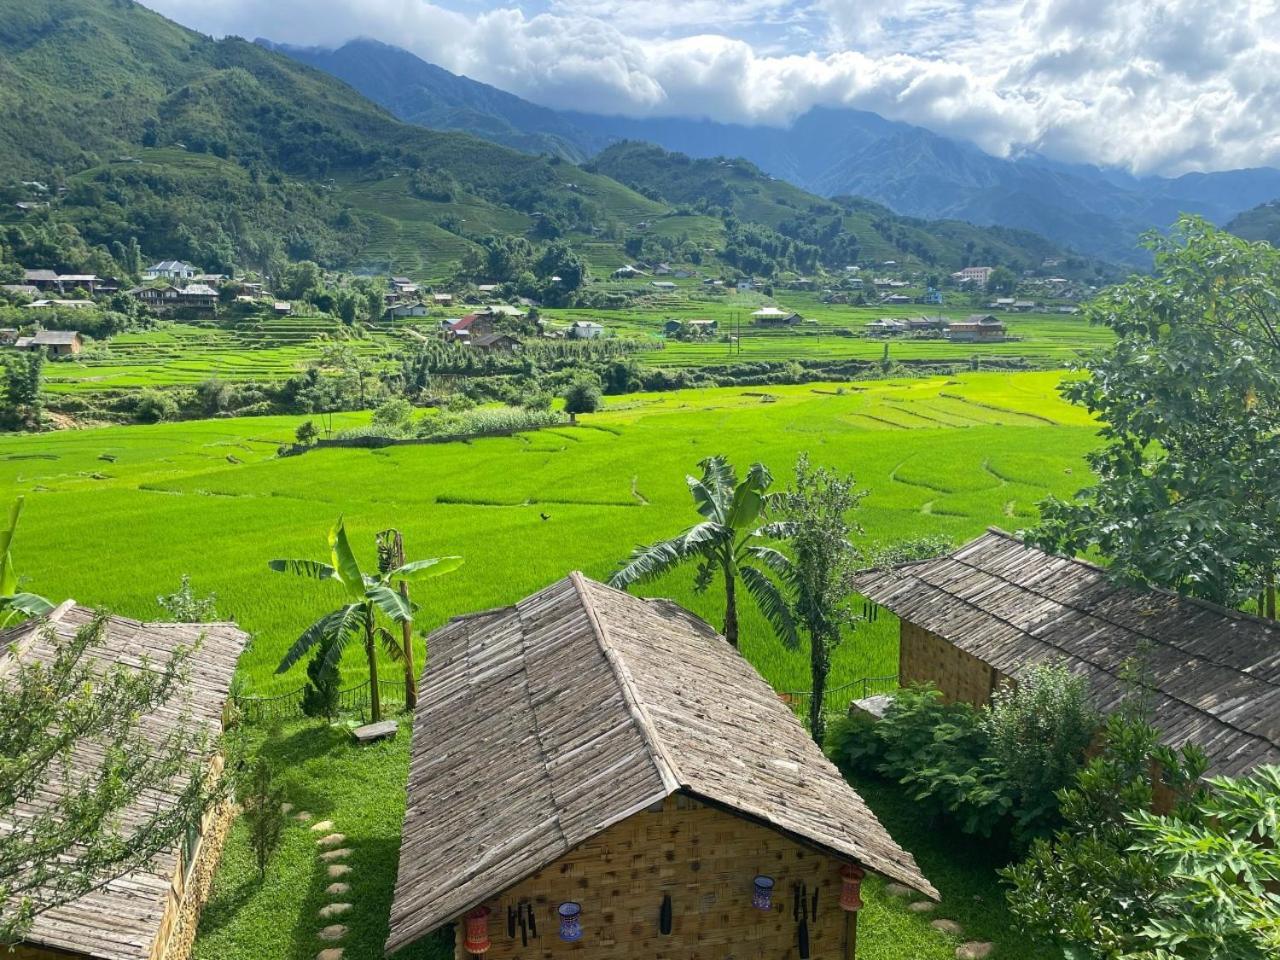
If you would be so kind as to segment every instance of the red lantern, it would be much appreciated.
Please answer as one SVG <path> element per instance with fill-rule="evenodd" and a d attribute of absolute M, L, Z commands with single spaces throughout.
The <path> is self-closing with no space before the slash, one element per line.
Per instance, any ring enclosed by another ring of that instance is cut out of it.
<path fill-rule="evenodd" d="M 483 955 L 490 949 L 491 943 L 488 931 L 488 922 L 491 911 L 488 907 L 480 906 L 469 912 L 465 917 L 465 930 L 464 949 L 474 955 Z"/>
<path fill-rule="evenodd" d="M 840 906 L 843 911 L 857 911 L 863 907 L 863 902 L 860 896 L 860 885 L 866 873 L 863 869 L 854 865 L 845 865 L 841 870 L 842 887 L 840 899 Z"/>

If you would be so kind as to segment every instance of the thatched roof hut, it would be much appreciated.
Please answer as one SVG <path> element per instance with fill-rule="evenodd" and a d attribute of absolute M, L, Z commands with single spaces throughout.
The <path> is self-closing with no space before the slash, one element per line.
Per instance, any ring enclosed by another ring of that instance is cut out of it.
<path fill-rule="evenodd" d="M 999 530 L 993 529 L 950 555 L 861 574 L 856 589 L 900 617 L 900 682 L 934 682 L 948 699 L 984 704 L 998 685 L 1016 679 L 1036 663 L 1061 662 L 1088 681 L 1096 705 L 1105 711 L 1115 708 L 1126 693 L 1126 664 L 1136 660 L 1153 687 L 1154 720 L 1169 745 L 1197 744 L 1207 752 L 1213 774 L 1238 775 L 1260 764 L 1280 762 L 1280 624 L 1163 590 L 1143 590 L 1118 585 L 1100 568 L 1084 561 L 1044 553 Z"/>
<path fill-rule="evenodd" d="M 489 910 L 490 958 L 547 954 L 521 952 L 533 929 L 546 947 L 556 940 L 560 904 L 580 907 L 582 936 L 596 960 L 654 955 L 657 937 L 671 953 L 717 943 L 751 945 L 782 955 L 795 946 L 803 883 L 806 926 L 816 957 L 850 945 L 850 915 L 840 910 L 841 868 L 870 869 L 936 897 L 933 888 L 758 673 L 708 625 L 672 603 L 633 597 L 575 573 L 512 606 L 457 619 L 433 633 L 415 721 L 406 813 L 387 950 L 393 952 L 470 913 Z M 753 877 L 767 874 L 779 896 L 770 912 L 752 908 Z M 460 922 L 457 956 L 469 956 Z"/>
<path fill-rule="evenodd" d="M 188 947 L 194 936 L 199 909 L 207 895 L 229 817 L 226 809 L 211 811 L 200 824 L 193 824 L 188 843 L 163 853 L 150 866 L 125 875 L 65 905 L 40 913 L 16 956 L 25 960 L 158 960 L 180 943 Z M 179 693 L 139 721 L 138 733 L 153 743 L 180 729 L 205 731 L 211 738 L 220 732 L 235 665 L 249 638 L 232 623 L 145 623 L 114 616 L 107 619 L 100 644 L 87 650 L 86 658 L 136 669 L 155 668 L 167 662 L 179 647 L 190 648 L 199 641 L 199 653 L 190 659 Z M 0 633 L 0 681 L 16 656 L 50 663 L 55 659 L 57 644 L 69 641 L 95 618 L 94 611 L 67 601 L 44 619 L 30 621 Z M 44 786 L 47 791 L 63 790 L 94 775 L 102 760 L 102 745 L 85 740 L 73 755 L 67 776 Z M 175 799 L 161 786 L 119 814 L 124 831 L 144 821 L 149 812 Z M 17 814 L 39 810 L 40 796 L 18 803 Z"/>

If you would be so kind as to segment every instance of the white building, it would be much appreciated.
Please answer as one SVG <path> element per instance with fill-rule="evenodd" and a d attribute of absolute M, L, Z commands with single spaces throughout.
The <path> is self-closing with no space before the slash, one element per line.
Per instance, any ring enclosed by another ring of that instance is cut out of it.
<path fill-rule="evenodd" d="M 174 260 L 166 260 L 154 264 L 147 268 L 143 275 L 144 280 L 189 281 L 194 279 L 199 272 L 195 267 L 186 262 Z"/>

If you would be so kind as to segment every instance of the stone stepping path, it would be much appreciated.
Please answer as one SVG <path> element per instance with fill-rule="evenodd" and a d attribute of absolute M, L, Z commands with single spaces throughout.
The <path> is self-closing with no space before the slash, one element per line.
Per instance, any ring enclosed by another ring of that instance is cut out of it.
<path fill-rule="evenodd" d="M 300 824 L 309 822 L 309 829 L 316 837 L 317 856 L 330 882 L 324 891 L 329 901 L 316 912 L 321 925 L 316 934 L 317 940 L 325 944 L 315 955 L 315 960 L 344 960 L 345 948 L 339 945 L 349 933 L 349 926 L 335 921 L 354 912 L 355 905 L 345 898 L 351 893 L 351 885 L 341 879 L 349 875 L 353 869 L 344 861 L 354 852 L 351 847 L 343 846 L 348 837 L 337 831 L 332 820 L 325 819 L 312 823 L 313 815 L 306 810 L 297 810 L 292 803 L 281 803 L 281 812 Z"/>
<path fill-rule="evenodd" d="M 971 940 L 963 943 L 955 949 L 956 960 L 985 960 L 994 953 L 995 945 L 990 942 Z M 964 936 L 963 927 L 956 921 L 945 918 L 938 918 L 930 921 L 930 927 L 940 934 L 960 939 Z M 914 896 L 915 892 L 904 885 L 896 883 L 887 883 L 883 889 L 888 896 L 900 899 L 907 899 Z M 907 904 L 907 910 L 920 915 L 932 913 L 938 906 L 936 902 L 925 900 L 915 900 Z"/>

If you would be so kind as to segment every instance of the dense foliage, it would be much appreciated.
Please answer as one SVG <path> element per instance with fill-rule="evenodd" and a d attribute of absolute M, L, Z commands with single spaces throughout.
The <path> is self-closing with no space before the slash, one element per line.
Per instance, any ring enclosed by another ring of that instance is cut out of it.
<path fill-rule="evenodd" d="M 1280 405 L 1280 251 L 1233 237 L 1196 218 L 1183 218 L 1171 235 L 1150 237 L 1157 271 L 1106 291 L 1087 309 L 1090 319 L 1115 331 L 1116 343 L 1086 363 L 1087 377 L 1065 381 L 1064 394 L 1099 418 L 1105 445 L 1089 458 L 1098 480 L 1070 501 L 1051 500 L 1044 505 L 1042 522 L 1030 535 L 1038 545 L 1072 554 L 1094 548 L 1110 561 L 1109 570 L 1122 580 L 1159 585 L 1235 606 L 1263 594 L 1263 610 L 1274 617 L 1276 580 L 1280 572 Z"/>
<path fill-rule="evenodd" d="M 1099 722 L 1089 706 L 1083 682 L 1058 665 L 1039 665 L 1014 685 L 997 693 L 990 707 L 976 708 L 964 702 L 945 704 L 936 688 L 916 686 L 897 692 L 882 721 L 872 723 L 867 717 L 842 727 L 837 754 L 844 762 L 903 784 L 918 803 L 951 820 L 964 832 L 985 836 L 1010 837 L 1016 847 L 1023 847 L 1061 823 L 1056 792 L 1072 782 Z"/>

